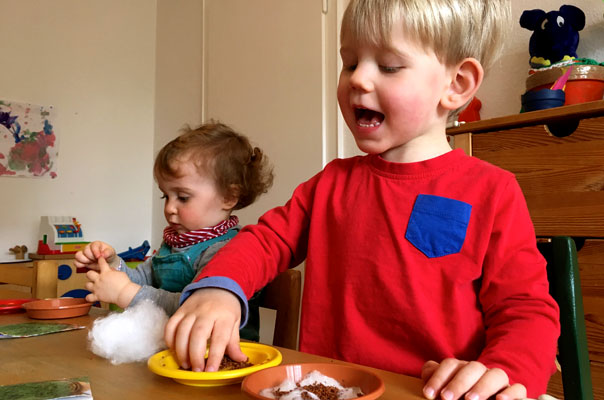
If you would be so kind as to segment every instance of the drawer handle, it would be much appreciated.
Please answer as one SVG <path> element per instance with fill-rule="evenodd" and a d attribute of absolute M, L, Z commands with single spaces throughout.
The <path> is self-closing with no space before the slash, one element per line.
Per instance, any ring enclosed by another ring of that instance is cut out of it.
<path fill-rule="evenodd" d="M 570 136 L 576 130 L 580 123 L 580 119 L 570 119 L 549 123 L 544 125 L 547 132 L 551 135 L 557 137 L 563 137 Z"/>

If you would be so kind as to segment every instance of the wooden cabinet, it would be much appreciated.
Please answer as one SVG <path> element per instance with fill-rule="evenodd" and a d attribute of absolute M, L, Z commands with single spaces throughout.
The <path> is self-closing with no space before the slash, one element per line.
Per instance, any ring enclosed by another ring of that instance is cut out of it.
<path fill-rule="evenodd" d="M 469 123 L 447 131 L 452 136 L 454 147 L 464 149 L 467 153 L 513 172 L 523 190 L 538 237 L 550 237 L 559 235 L 572 236 L 577 242 L 584 307 L 592 376 L 594 399 L 604 400 L 604 100 Z M 559 373 L 550 383 L 550 392 L 557 397 L 562 397 Z M 554 136 L 551 132 L 567 135 L 562 137 Z"/>

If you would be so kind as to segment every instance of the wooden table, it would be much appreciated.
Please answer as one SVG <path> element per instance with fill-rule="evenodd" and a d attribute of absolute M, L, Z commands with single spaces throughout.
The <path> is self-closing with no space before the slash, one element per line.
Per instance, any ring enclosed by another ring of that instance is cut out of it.
<path fill-rule="evenodd" d="M 238 384 L 212 388 L 193 387 L 177 383 L 171 379 L 159 376 L 149 371 L 145 363 L 133 363 L 113 365 L 107 360 L 97 356 L 88 350 L 87 329 L 72 331 L 28 338 L 8 339 L 0 340 L 0 385 L 88 376 L 95 400 L 127 399 L 131 400 L 170 399 L 245 399 Z M 373 371 L 384 380 L 386 391 L 380 399 L 384 400 L 423 399 L 421 393 L 422 383 L 419 379 L 376 369 L 366 368 Z M 283 348 L 279 348 L 283 356 L 283 363 L 321 362 L 346 363 Z M 91 326 L 93 319 L 103 314 L 103 310 L 93 308 L 88 316 L 53 321 Z M 0 315 L 0 325 L 33 321 L 23 312 L 18 314 Z"/>

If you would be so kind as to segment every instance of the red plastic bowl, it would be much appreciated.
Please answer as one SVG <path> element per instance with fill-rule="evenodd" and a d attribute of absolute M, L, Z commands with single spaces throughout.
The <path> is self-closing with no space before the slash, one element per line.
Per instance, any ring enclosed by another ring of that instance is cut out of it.
<path fill-rule="evenodd" d="M 25 311 L 22 304 L 33 301 L 36 299 L 27 298 L 29 299 L 0 299 L 0 315 L 5 314 L 22 312 Z"/>

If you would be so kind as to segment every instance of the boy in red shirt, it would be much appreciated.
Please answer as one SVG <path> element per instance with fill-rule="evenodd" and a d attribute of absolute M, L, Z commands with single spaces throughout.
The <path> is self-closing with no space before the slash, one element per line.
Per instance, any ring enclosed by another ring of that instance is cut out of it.
<path fill-rule="evenodd" d="M 557 305 L 548 293 L 545 262 L 536 248 L 534 231 L 523 196 L 513 174 L 449 148 L 445 133 L 447 120 L 472 99 L 483 78 L 484 70 L 494 62 L 510 19 L 509 0 L 352 0 L 343 17 L 340 49 L 343 65 L 338 88 L 338 101 L 345 120 L 364 156 L 331 161 L 320 173 L 298 187 L 287 204 L 269 211 L 254 225 L 245 228 L 208 263 L 198 280 L 184 290 L 181 307 L 168 322 L 165 337 L 182 366 L 204 371 L 204 349 L 211 343 L 205 371 L 215 371 L 225 350 L 235 360 L 246 359 L 238 345 L 238 327 L 246 318 L 246 299 L 282 271 L 306 261 L 299 350 L 424 378 L 426 398 L 479 400 L 495 395 L 499 400 L 544 394 L 554 363 L 559 326 Z"/>

